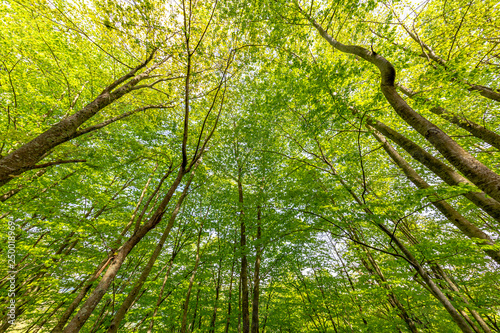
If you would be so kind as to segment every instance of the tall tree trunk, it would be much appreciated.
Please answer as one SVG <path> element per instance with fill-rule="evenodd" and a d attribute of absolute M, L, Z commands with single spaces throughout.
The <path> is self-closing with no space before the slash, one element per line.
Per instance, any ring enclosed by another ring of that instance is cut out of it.
<path fill-rule="evenodd" d="M 185 186 L 172 213 L 167 225 L 156 247 L 147 264 L 144 268 L 141 275 L 116 313 L 108 329 L 107 333 L 113 333 L 117 332 L 121 321 L 122 321 L 130 307 L 136 298 L 147 279 L 157 259 L 161 253 L 164 244 L 169 235 L 184 200 L 188 193 L 189 188 L 194 177 L 196 166 L 192 172 L 190 177 Z"/>
<path fill-rule="evenodd" d="M 181 324 L 180 333 L 187 333 L 187 315 L 189 307 L 189 301 L 191 293 L 192 288 L 196 274 L 200 259 L 200 244 L 201 236 L 203 228 L 203 220 L 199 229 L 197 241 L 196 256 L 194 268 L 193 272 L 190 279 L 188 289 L 187 289 L 185 301 L 183 305 L 183 310 Z"/>
<path fill-rule="evenodd" d="M 238 189 L 240 209 L 240 238 L 241 260 L 241 269 L 240 273 L 241 285 L 241 300 L 242 322 L 242 333 L 250 333 L 249 310 L 249 301 L 248 278 L 248 274 L 247 269 L 248 263 L 246 253 L 246 235 L 244 214 L 243 203 L 243 190 L 241 180 L 241 167 L 239 167 L 238 176 Z"/>
<path fill-rule="evenodd" d="M 458 287 L 450 278 L 447 273 L 443 270 L 441 266 L 437 264 L 431 265 L 431 268 L 444 279 L 452 291 L 459 295 L 459 296 L 466 305 L 467 303 L 467 308 L 471 314 L 480 326 L 485 333 L 491 333 L 491 330 L 479 313 L 471 307 L 469 302 L 466 298 L 460 291 Z"/>
<path fill-rule="evenodd" d="M 415 269 L 416 273 L 420 276 L 431 292 L 447 311 L 455 322 L 464 333 L 474 333 L 473 331 L 466 321 L 460 314 L 449 300 L 434 282 L 419 262 L 402 242 L 398 239 L 394 233 L 390 230 L 381 222 L 377 222 L 377 227 L 390 238 L 393 243 L 400 249 L 403 254 L 403 258 Z M 323 160 L 331 170 L 331 174 L 335 176 L 344 188 L 361 208 L 364 211 L 370 216 L 376 216 L 364 203 L 358 196 L 338 174 L 332 163 L 323 156 Z"/>
<path fill-rule="evenodd" d="M 380 286 L 388 291 L 388 298 L 389 302 L 392 306 L 398 310 L 398 314 L 405 322 L 409 329 L 413 333 L 418 333 L 419 331 L 416 326 L 415 322 L 409 315 L 404 307 L 393 292 L 392 287 L 388 282 L 385 277 L 377 262 L 373 257 L 369 249 L 365 247 L 362 247 L 370 264 L 370 267 L 365 260 L 361 260 L 363 265 L 368 271 L 370 273 L 377 276 L 380 279 L 376 281 Z M 356 240 L 360 241 L 358 235 L 354 229 L 352 229 L 352 235 Z"/>
<path fill-rule="evenodd" d="M 158 225 L 162 218 L 165 211 L 166 207 L 185 174 L 185 170 L 181 165 L 177 176 L 167 193 L 151 218 L 135 233 L 130 237 L 111 259 L 111 263 L 106 272 L 97 286 L 78 312 L 62 332 L 67 333 L 79 331 L 106 292 L 117 273 L 128 255 L 132 250 L 147 233 Z"/>
<path fill-rule="evenodd" d="M 222 256 L 219 261 L 219 263 L 217 271 L 216 286 L 215 291 L 216 293 L 214 303 L 214 307 L 212 317 L 210 322 L 209 331 L 210 333 L 214 333 L 215 331 L 215 327 L 217 315 L 218 304 L 220 292 L 222 276 L 221 272 L 222 270 Z"/>
<path fill-rule="evenodd" d="M 396 72 L 393 66 L 388 60 L 376 53 L 359 46 L 353 45 L 345 45 L 337 41 L 331 36 L 313 19 L 299 7 L 302 13 L 318 31 L 325 40 L 336 49 L 344 53 L 355 55 L 377 66 L 381 74 L 381 79 L 380 88 L 386 99 L 399 116 L 412 127 L 429 141 L 440 153 L 468 179 L 487 194 L 496 200 L 500 202 L 500 176 L 480 162 L 467 152 L 445 133 L 432 123 L 413 110 L 397 92 L 394 84 L 396 76 Z"/>
<path fill-rule="evenodd" d="M 200 285 L 198 282 L 198 287 L 197 292 L 195 305 L 193 319 L 190 325 L 189 326 L 188 331 L 193 331 L 194 329 L 197 316 L 198 310 L 199 298 L 201 290 Z"/>
<path fill-rule="evenodd" d="M 446 202 L 434 194 L 429 196 L 429 199 L 434 206 L 453 224 L 468 237 L 472 239 L 479 239 L 478 245 L 481 247 L 486 246 L 483 250 L 489 256 L 498 263 L 500 264 L 500 251 L 490 249 L 490 247 L 495 245 L 495 242 L 485 233 L 476 226 L 470 222 Z M 400 169 L 401 168 L 410 181 L 414 183 L 418 188 L 423 189 L 430 188 L 430 185 L 416 173 L 416 172 L 391 145 L 388 144 L 384 137 L 374 132 L 373 134 L 377 140 L 383 144 L 383 148 Z"/>
<path fill-rule="evenodd" d="M 230 323 L 232 306 L 232 298 L 233 282 L 233 278 L 234 270 L 236 262 L 236 258 L 233 258 L 232 266 L 231 268 L 230 281 L 228 295 L 228 308 L 226 320 L 226 323 L 224 332 L 227 333 L 229 332 Z"/>
<path fill-rule="evenodd" d="M 334 322 L 330 308 L 328 305 L 328 302 L 326 301 L 326 297 L 324 289 L 318 277 L 318 275 L 315 269 L 313 267 L 313 271 L 315 279 L 323 299 L 323 304 L 327 310 L 329 318 L 335 333 L 338 333 L 337 326 L 338 325 Z"/>
<path fill-rule="evenodd" d="M 453 113 L 439 106 L 435 106 L 429 109 L 430 111 L 448 121 L 467 131 L 477 138 L 478 138 L 496 148 L 500 151 L 500 135 L 476 123 L 471 121 L 464 117 Z M 427 99 L 422 97 L 418 97 L 416 93 L 410 89 L 401 85 L 398 85 L 399 89 L 407 96 L 416 100 L 421 100 L 428 104 L 433 103 Z"/>
<path fill-rule="evenodd" d="M 259 205 L 257 208 L 257 232 L 256 239 L 257 243 L 256 248 L 256 258 L 254 272 L 253 294 L 252 307 L 252 314 L 251 333 L 259 333 L 259 305 L 260 283 L 260 265 L 261 261 L 262 249 L 260 244 L 261 234 L 261 208 Z"/>
<path fill-rule="evenodd" d="M 472 184 L 465 178 L 443 162 L 426 151 L 417 144 L 394 130 L 383 123 L 369 118 L 367 123 L 409 153 L 413 158 L 421 163 L 443 180 L 446 183 L 451 186 L 456 186 L 462 184 Z M 477 206 L 485 211 L 485 212 L 498 221 L 500 221 L 500 203 L 493 199 L 488 197 L 482 192 L 468 192 L 463 195 Z"/>

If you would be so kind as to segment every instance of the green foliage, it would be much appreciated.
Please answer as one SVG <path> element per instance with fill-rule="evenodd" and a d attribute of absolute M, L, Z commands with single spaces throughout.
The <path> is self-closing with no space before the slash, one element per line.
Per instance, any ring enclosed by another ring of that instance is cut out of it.
<path fill-rule="evenodd" d="M 405 98 L 418 113 L 432 121 L 490 169 L 499 172 L 498 152 L 471 134 L 429 111 L 436 104 L 498 133 L 500 123 L 498 103 L 468 90 L 472 84 L 498 88 L 498 18 L 496 2 L 430 1 L 416 6 L 414 2 L 238 1 L 181 3 L 160 1 L 1 1 L 0 6 L 0 158 L 11 153 L 92 101 L 109 85 L 158 49 L 153 62 L 169 57 L 144 84 L 169 77 L 152 87 L 134 90 L 96 114 L 80 130 L 146 105 L 169 104 L 169 108 L 143 110 L 98 130 L 66 142 L 51 150 L 40 163 L 65 160 L 85 161 L 30 169 L 1 188 L 0 194 L 15 193 L 1 202 L 0 301 L 7 305 L 7 241 L 10 222 L 16 226 L 16 324 L 1 326 L 0 332 L 50 331 L 91 276 L 99 276 L 93 288 L 126 239 L 134 236 L 134 227 L 141 215 L 145 224 L 168 191 L 181 164 L 184 133 L 188 160 L 206 148 L 186 198 L 157 261 L 120 326 L 120 331 L 147 332 L 153 318 L 153 332 L 179 332 L 185 299 L 195 265 L 197 236 L 200 229 L 200 258 L 186 312 L 189 332 L 235 332 L 241 325 L 240 265 L 243 254 L 248 257 L 250 300 L 253 296 L 255 263 L 260 256 L 259 326 L 262 332 L 411 332 L 400 308 L 414 321 L 419 332 L 457 332 L 461 331 L 391 238 L 379 230 L 383 223 L 408 249 L 456 307 L 473 319 L 475 312 L 494 330 L 499 330 L 499 267 L 482 250 L 500 250 L 498 245 L 478 246 L 482 242 L 467 237 L 431 205 L 431 200 L 444 199 L 466 218 L 497 240 L 499 233 L 498 223 L 461 195 L 481 191 L 472 185 L 449 186 L 397 146 L 393 145 L 430 187 L 418 190 L 388 156 L 366 126 L 368 117 L 382 121 L 441 159 L 424 138 L 397 116 L 381 92 L 377 68 L 357 57 L 334 50 L 299 11 L 300 7 L 342 43 L 366 47 L 389 59 L 397 70 L 397 82 L 419 92 L 419 98 Z M 159 224 L 135 246 L 81 332 L 104 332 L 141 274 L 158 243 L 189 176 L 183 177 Z M 421 54 L 425 44 L 443 61 L 443 65 Z M 240 223 L 246 226 L 247 246 L 240 246 Z M 7 312 L 2 307 L 0 320 L 5 324 Z M 239 181 L 244 201 L 239 202 Z M 421 45 L 408 34 L 418 35 Z"/>

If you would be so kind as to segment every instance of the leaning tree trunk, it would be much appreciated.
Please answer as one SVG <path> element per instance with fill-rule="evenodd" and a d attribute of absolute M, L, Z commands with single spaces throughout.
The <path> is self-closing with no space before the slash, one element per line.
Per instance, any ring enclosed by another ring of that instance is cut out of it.
<path fill-rule="evenodd" d="M 472 156 L 459 145 L 450 137 L 435 125 L 413 110 L 397 92 L 395 85 L 396 72 L 394 67 L 388 60 L 376 53 L 359 46 L 342 44 L 329 35 L 318 23 L 299 7 L 302 13 L 318 31 L 325 40 L 336 49 L 344 53 L 355 55 L 375 65 L 379 69 L 381 76 L 380 88 L 386 99 L 399 116 L 412 127 L 429 141 L 440 153 L 468 179 L 487 194 L 496 200 L 500 202 L 500 176 L 491 170 Z"/>
<path fill-rule="evenodd" d="M 417 144 L 383 123 L 368 117 L 368 124 L 376 129 L 385 136 L 409 153 L 413 158 L 421 163 L 434 173 L 450 186 L 454 186 L 462 184 L 471 184 L 469 181 L 446 164 L 426 151 Z M 492 217 L 498 221 L 500 221 L 500 202 L 488 197 L 482 192 L 467 192 L 462 195 L 468 199 Z"/>
<path fill-rule="evenodd" d="M 500 135 L 464 117 L 451 112 L 439 106 L 435 106 L 429 109 L 429 110 L 435 114 L 465 130 L 477 138 L 483 141 L 500 150 Z M 421 97 L 416 97 L 417 94 L 408 88 L 401 85 L 398 85 L 399 88 L 405 95 L 418 101 L 421 100 L 427 103 L 427 104 L 431 104 L 432 102 L 425 98 Z"/>
<path fill-rule="evenodd" d="M 469 221 L 444 200 L 433 194 L 428 196 L 429 199 L 434 206 L 453 224 L 466 236 L 474 240 L 478 240 L 478 245 L 484 249 L 482 250 L 500 265 L 500 251 L 491 249 L 492 246 L 495 246 L 495 242 L 484 232 L 472 223 Z M 388 144 L 384 137 L 374 132 L 373 134 L 378 141 L 382 143 L 384 149 L 387 153 L 400 169 L 404 172 L 408 179 L 420 189 L 426 189 L 432 187 L 424 180 L 418 174 L 391 145 Z"/>
<path fill-rule="evenodd" d="M 44 158 L 49 151 L 55 147 L 65 142 L 75 134 L 80 126 L 99 112 L 104 108 L 133 90 L 136 85 L 141 81 L 148 78 L 149 74 L 161 64 L 161 62 L 154 65 L 142 73 L 137 75 L 137 72 L 146 66 L 153 58 L 155 52 L 152 52 L 145 61 L 125 75 L 115 81 L 107 87 L 91 102 L 74 114 L 65 118 L 29 142 L 23 145 L 8 155 L 0 158 L 0 186 L 2 186 L 11 180 L 13 177 L 31 169 L 37 162 Z"/>
<path fill-rule="evenodd" d="M 464 333 L 474 333 L 474 332 L 463 317 L 459 313 L 454 306 L 434 282 L 420 263 L 406 247 L 396 236 L 393 232 L 386 227 L 383 223 L 377 222 L 377 227 L 390 238 L 393 243 L 400 249 L 404 256 L 403 257 L 415 270 L 417 274 L 421 277 L 429 289 L 432 295 L 440 302 L 450 315 L 454 321 Z M 359 206 L 370 216 L 376 215 L 371 211 L 348 185 L 338 174 L 331 162 L 324 158 L 324 162 L 328 165 L 331 170 L 331 174 L 337 177 L 341 184 L 352 197 Z"/>
<path fill-rule="evenodd" d="M 116 253 L 112 258 L 112 261 L 102 279 L 78 312 L 66 327 L 63 332 L 65 333 L 78 332 L 86 322 L 97 305 L 104 295 L 111 284 L 123 263 L 128 255 L 144 236 L 158 224 L 162 219 L 166 207 L 185 174 L 185 169 L 181 165 L 177 176 L 163 200 L 153 215 L 137 232 L 132 235 Z"/>

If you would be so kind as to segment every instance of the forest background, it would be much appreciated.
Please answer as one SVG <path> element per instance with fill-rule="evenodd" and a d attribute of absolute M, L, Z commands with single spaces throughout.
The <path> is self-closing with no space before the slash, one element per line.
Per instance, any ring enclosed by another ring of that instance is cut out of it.
<path fill-rule="evenodd" d="M 0 2 L 0 269 L 0 332 L 431 332 L 500 332 L 500 245 L 499 82 L 500 4 L 496 1 L 430 0 L 422 2 L 361 0 L 347 1 L 309 0 L 202 1 L 198 0 L 4 0 Z"/>

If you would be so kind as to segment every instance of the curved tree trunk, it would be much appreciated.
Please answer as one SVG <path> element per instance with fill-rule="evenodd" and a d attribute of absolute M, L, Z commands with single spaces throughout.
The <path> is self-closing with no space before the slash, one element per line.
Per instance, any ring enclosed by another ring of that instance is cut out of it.
<path fill-rule="evenodd" d="M 345 45 L 337 41 L 331 36 L 314 20 L 306 13 L 301 10 L 302 13 L 318 31 L 325 40 L 336 49 L 344 53 L 355 55 L 375 65 L 379 69 L 381 76 L 380 88 L 386 99 L 399 116 L 412 127 L 429 141 L 440 153 L 468 179 L 478 187 L 493 198 L 500 202 L 500 176 L 481 163 L 466 151 L 444 132 L 432 123 L 413 110 L 397 92 L 395 85 L 396 72 L 393 66 L 388 60 L 374 52 L 359 46 L 353 45 Z"/>

